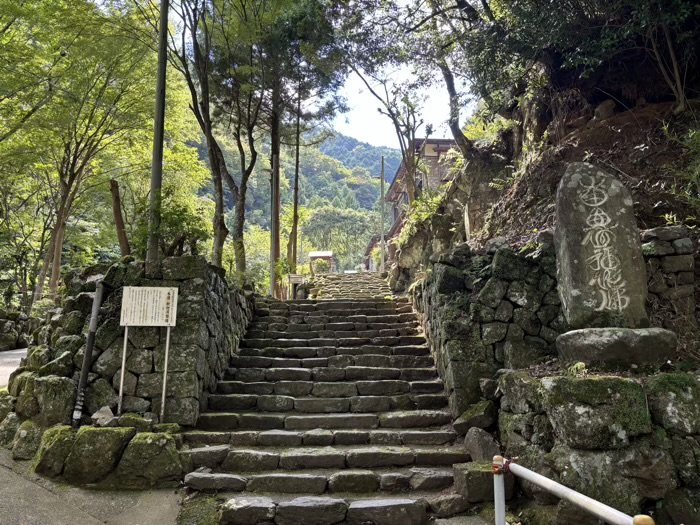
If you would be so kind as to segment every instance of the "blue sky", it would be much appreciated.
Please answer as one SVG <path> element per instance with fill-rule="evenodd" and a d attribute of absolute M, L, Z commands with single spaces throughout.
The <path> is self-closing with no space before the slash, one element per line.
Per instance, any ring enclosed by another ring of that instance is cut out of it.
<path fill-rule="evenodd" d="M 353 73 L 348 79 L 341 93 L 347 100 L 350 112 L 337 116 L 332 125 L 336 131 L 376 146 L 400 147 L 393 127 L 389 118 L 376 111 L 380 104 L 368 90 L 360 78 Z M 427 98 L 422 115 L 425 122 L 433 125 L 434 131 L 431 137 L 436 138 L 451 138 L 447 122 L 449 111 L 449 98 L 444 88 L 440 82 L 436 82 L 429 90 L 423 91 Z M 419 137 L 425 134 L 419 132 Z M 466 114 L 461 117 L 466 118 Z"/>

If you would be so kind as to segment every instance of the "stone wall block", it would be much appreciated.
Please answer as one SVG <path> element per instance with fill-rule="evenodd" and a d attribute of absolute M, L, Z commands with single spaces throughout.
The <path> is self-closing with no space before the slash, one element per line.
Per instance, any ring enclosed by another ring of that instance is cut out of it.
<path fill-rule="evenodd" d="M 627 447 L 633 437 L 652 433 L 651 416 L 648 410 L 645 393 L 640 384 L 632 380 L 616 377 L 603 377 L 584 378 L 562 377 L 546 378 L 541 381 L 543 389 L 543 404 L 558 438 L 572 448 L 589 450 L 594 449 L 613 449 Z"/>

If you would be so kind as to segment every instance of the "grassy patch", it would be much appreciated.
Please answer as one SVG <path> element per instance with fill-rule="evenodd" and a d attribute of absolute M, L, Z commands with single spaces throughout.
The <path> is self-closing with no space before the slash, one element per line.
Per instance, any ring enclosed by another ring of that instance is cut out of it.
<path fill-rule="evenodd" d="M 220 523 L 221 513 L 219 507 L 221 502 L 218 497 L 210 496 L 200 496 L 195 498 L 183 501 L 182 508 L 178 516 L 177 525 L 217 525 Z"/>

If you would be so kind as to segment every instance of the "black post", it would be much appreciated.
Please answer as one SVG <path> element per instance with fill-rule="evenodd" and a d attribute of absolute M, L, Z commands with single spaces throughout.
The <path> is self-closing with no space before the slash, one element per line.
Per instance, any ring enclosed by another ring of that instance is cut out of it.
<path fill-rule="evenodd" d="M 146 259 L 146 274 L 153 277 L 158 273 L 160 256 L 159 251 L 161 212 L 161 191 L 162 183 L 163 151 L 166 87 L 167 53 L 168 21 L 168 14 L 169 0 L 161 0 L 160 15 L 159 40 L 156 105 L 154 124 L 154 138 L 152 158 L 151 181 L 149 209 L 148 247 Z"/>
<path fill-rule="evenodd" d="M 99 313 L 102 301 L 104 290 L 104 282 L 98 281 L 92 307 L 89 329 L 79 382 L 77 393 L 76 403 L 74 409 L 72 420 L 73 427 L 77 429 L 80 425 L 83 409 L 85 389 L 87 383 L 88 375 L 92 365 L 92 356 Z"/>

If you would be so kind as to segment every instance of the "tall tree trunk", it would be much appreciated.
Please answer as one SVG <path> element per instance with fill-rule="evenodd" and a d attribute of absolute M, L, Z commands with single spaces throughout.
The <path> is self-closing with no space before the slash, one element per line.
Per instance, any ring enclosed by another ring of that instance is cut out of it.
<path fill-rule="evenodd" d="M 214 185 L 215 212 L 213 221 L 214 235 L 211 260 L 212 265 L 222 267 L 224 245 L 229 232 L 225 222 L 224 197 L 224 192 L 222 176 L 222 169 L 221 160 L 214 146 L 215 140 L 210 130 L 207 134 L 208 151 L 210 159 L 210 163 L 212 174 L 212 178 Z"/>
<path fill-rule="evenodd" d="M 233 230 L 231 233 L 232 242 L 235 256 L 236 270 L 242 279 L 246 270 L 246 255 L 244 241 L 245 211 L 246 192 L 243 185 L 235 206 Z"/>
<path fill-rule="evenodd" d="M 51 267 L 51 276 L 49 282 L 49 291 L 52 298 L 56 297 L 60 280 L 60 272 L 62 261 L 62 251 L 65 235 L 68 217 L 67 208 L 59 215 L 55 226 L 56 232 L 54 246 L 54 250 Z"/>
<path fill-rule="evenodd" d="M 37 278 L 32 302 L 31 306 L 42 299 L 46 282 L 46 280 L 52 261 L 56 239 L 56 229 L 54 226 L 49 237 L 49 244 L 47 248 L 41 270 Z"/>
<path fill-rule="evenodd" d="M 287 255 L 290 265 L 291 271 L 296 274 L 297 264 L 298 224 L 299 179 L 300 171 L 300 151 L 301 129 L 300 123 L 301 101 L 301 92 L 299 89 L 297 103 L 296 130 L 295 171 L 293 194 L 293 220 L 287 250 Z"/>
<path fill-rule="evenodd" d="M 280 131 L 282 104 L 280 91 L 281 87 L 277 82 L 272 91 L 272 105 L 270 126 L 271 132 L 271 151 L 272 159 L 271 196 L 272 200 L 271 211 L 271 229 L 272 233 L 271 240 L 271 278 L 275 297 L 279 297 L 279 285 L 275 270 L 280 257 L 280 219 L 279 221 L 280 212 L 279 208 L 280 202 L 279 194 L 280 184 L 280 172 L 279 168 L 280 142 L 281 142 Z"/>
<path fill-rule="evenodd" d="M 443 76 L 449 97 L 450 116 L 448 122 L 450 130 L 456 143 L 459 148 L 461 153 L 464 158 L 469 158 L 474 148 L 473 142 L 465 136 L 460 126 L 460 112 L 459 97 L 456 88 L 453 74 L 447 63 L 441 59 L 439 66 Z"/>
<path fill-rule="evenodd" d="M 113 216 L 114 216 L 116 231 L 120 247 L 121 256 L 123 257 L 131 255 L 131 250 L 126 231 L 122 210 L 120 194 L 118 182 L 113 179 L 110 182 L 110 188 L 112 200 Z"/>

